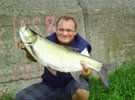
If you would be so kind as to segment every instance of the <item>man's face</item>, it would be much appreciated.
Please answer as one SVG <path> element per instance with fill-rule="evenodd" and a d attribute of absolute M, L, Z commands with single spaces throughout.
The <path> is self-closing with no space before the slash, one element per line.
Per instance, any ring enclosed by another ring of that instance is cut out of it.
<path fill-rule="evenodd" d="M 56 29 L 56 34 L 58 39 L 61 44 L 66 45 L 70 43 L 73 39 L 76 34 L 75 25 L 73 21 L 71 20 L 67 20 L 61 19 L 58 24 L 57 31 Z"/>

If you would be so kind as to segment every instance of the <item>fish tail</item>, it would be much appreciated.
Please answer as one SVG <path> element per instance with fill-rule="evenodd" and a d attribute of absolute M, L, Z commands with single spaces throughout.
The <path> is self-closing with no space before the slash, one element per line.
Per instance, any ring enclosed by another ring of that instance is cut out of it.
<path fill-rule="evenodd" d="M 109 88 L 108 75 L 108 71 L 106 67 L 102 67 L 101 71 L 98 72 L 98 73 L 102 80 L 104 84 L 107 88 Z"/>

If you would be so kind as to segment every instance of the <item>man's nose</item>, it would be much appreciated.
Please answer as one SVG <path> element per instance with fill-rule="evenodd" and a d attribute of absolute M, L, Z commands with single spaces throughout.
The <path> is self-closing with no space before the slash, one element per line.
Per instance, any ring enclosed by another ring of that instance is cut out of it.
<path fill-rule="evenodd" d="M 67 35 L 69 33 L 65 30 L 64 29 L 63 35 Z"/>

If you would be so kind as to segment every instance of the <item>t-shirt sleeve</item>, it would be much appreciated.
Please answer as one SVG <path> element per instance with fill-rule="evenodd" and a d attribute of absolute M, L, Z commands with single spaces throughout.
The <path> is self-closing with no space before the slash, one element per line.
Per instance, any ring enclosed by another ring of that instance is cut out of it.
<path fill-rule="evenodd" d="M 90 56 L 89 52 L 88 51 L 87 47 L 80 53 L 86 56 Z"/>

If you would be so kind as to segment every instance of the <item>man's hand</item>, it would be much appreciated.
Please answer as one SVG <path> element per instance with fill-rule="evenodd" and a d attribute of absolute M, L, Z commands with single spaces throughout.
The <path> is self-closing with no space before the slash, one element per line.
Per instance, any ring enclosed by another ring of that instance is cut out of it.
<path fill-rule="evenodd" d="M 87 77 L 92 73 L 92 69 L 91 69 L 86 65 L 84 61 L 81 61 L 80 63 L 84 69 L 82 73 L 79 75 L 82 77 Z"/>
<path fill-rule="evenodd" d="M 20 39 L 19 41 L 18 39 L 17 46 L 26 52 L 26 56 L 29 60 L 33 62 L 37 62 L 36 58 L 35 60 L 34 58 L 28 51 L 25 46 L 22 40 Z"/>
<path fill-rule="evenodd" d="M 24 44 L 20 38 L 17 43 L 17 46 L 22 49 L 26 50 L 26 48 Z"/>

